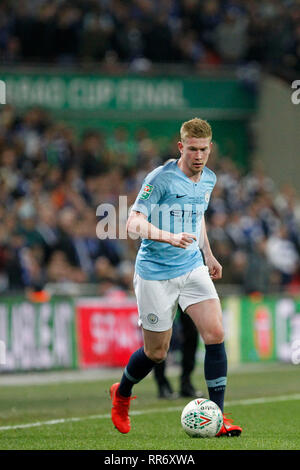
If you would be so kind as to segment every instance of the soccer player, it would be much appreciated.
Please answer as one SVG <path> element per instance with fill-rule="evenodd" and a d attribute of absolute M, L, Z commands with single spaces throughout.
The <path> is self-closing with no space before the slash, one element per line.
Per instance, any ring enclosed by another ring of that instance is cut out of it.
<path fill-rule="evenodd" d="M 156 363 L 163 361 L 166 357 L 172 333 L 172 324 L 178 305 L 193 321 L 205 343 L 204 373 L 210 399 L 216 403 L 223 412 L 225 391 L 227 379 L 227 359 L 224 343 L 224 335 L 220 302 L 213 281 L 222 278 L 222 267 L 212 254 L 206 231 L 204 213 L 207 209 L 211 193 L 216 182 L 216 175 L 206 166 L 212 147 L 212 130 L 208 122 L 197 117 L 182 124 L 180 131 L 181 139 L 178 143 L 180 158 L 157 168 L 148 174 L 133 206 L 127 222 L 127 233 L 143 238 L 137 255 L 133 282 L 138 305 L 139 323 L 142 326 L 144 345 L 132 354 L 122 376 L 120 383 L 113 384 L 110 389 L 112 404 L 112 422 L 121 433 L 128 433 L 130 429 L 129 409 L 133 386 L 147 376 Z M 223 413 L 223 425 L 217 436 L 239 436 L 242 431 L 241 427 L 235 425 Z"/>

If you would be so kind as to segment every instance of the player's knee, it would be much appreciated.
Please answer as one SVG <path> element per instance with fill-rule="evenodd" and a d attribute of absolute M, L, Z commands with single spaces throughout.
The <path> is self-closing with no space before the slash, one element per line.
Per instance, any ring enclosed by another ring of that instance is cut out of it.
<path fill-rule="evenodd" d="M 152 361 L 156 363 L 160 363 L 164 361 L 166 359 L 167 355 L 167 351 L 164 349 L 157 349 L 155 350 L 145 351 L 145 353 Z"/>
<path fill-rule="evenodd" d="M 211 329 L 204 334 L 204 340 L 205 344 L 218 344 L 223 342 L 224 340 L 224 330 L 222 326 L 215 326 L 215 327 Z"/>

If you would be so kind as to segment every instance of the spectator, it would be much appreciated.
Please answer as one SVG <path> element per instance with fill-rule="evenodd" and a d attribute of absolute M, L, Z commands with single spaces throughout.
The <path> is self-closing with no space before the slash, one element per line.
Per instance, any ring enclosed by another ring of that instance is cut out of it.
<path fill-rule="evenodd" d="M 71 64 L 76 61 L 79 54 L 79 39 L 80 37 L 82 13 L 80 9 L 70 3 L 66 2 L 58 9 L 56 18 L 55 31 L 54 46 L 53 46 L 57 60 L 61 64 Z"/>
<path fill-rule="evenodd" d="M 268 239 L 266 246 L 266 253 L 267 257 L 270 262 L 277 270 L 281 276 L 281 284 L 285 286 L 291 282 L 293 277 L 296 273 L 299 267 L 299 263 L 300 259 L 299 255 L 293 243 L 289 238 L 288 232 L 286 226 L 281 226 L 277 232 Z"/>
<path fill-rule="evenodd" d="M 57 250 L 52 253 L 49 263 L 47 267 L 47 278 L 48 282 L 59 283 L 73 282 L 78 283 L 86 282 L 87 278 L 85 274 L 82 270 L 77 267 L 71 265 L 68 260 L 66 255 L 63 251 Z"/>
<path fill-rule="evenodd" d="M 248 262 L 244 268 L 244 285 L 245 293 L 250 294 L 258 292 L 262 294 L 267 294 L 271 292 L 272 286 L 272 273 L 274 269 L 266 255 L 266 247 L 267 239 L 262 239 L 253 245 L 253 249 L 248 255 Z"/>
<path fill-rule="evenodd" d="M 0 289 L 23 289 L 51 282 L 97 282 L 102 296 L 108 290 L 112 295 L 132 293 L 132 275 L 138 240 L 117 238 L 127 217 L 118 207 L 120 195 L 128 195 L 127 204 L 131 206 L 146 173 L 171 157 L 176 157 L 176 137 L 166 151 L 161 152 L 159 139 L 154 140 L 144 128 L 138 129 L 133 139 L 124 127 L 118 127 L 110 138 L 96 131 L 88 131 L 77 140 L 72 129 L 64 124 L 52 122 L 43 110 L 28 110 L 19 115 L 10 105 L 1 109 L 0 118 Z M 255 291 L 270 292 L 277 286 L 283 289 L 297 288 L 299 275 L 300 234 L 300 203 L 295 188 L 288 184 L 278 190 L 271 178 L 267 177 L 261 165 L 254 166 L 245 176 L 233 161 L 216 151 L 211 165 L 218 176 L 206 222 L 214 253 L 223 265 L 223 283 L 235 284 L 248 293 Z M 113 204 L 112 237 L 107 238 L 106 214 L 96 216 L 96 210 L 101 203 Z M 122 165 L 116 165 L 123 154 L 124 158 Z M 103 236 L 97 237 L 96 226 Z M 120 211 L 121 227 L 117 222 Z"/>
<path fill-rule="evenodd" d="M 80 158 L 80 165 L 82 174 L 84 179 L 92 178 L 100 175 L 105 173 L 106 167 L 105 163 L 104 154 L 103 138 L 101 134 L 97 131 L 91 131 L 93 130 L 85 132 L 82 141 L 82 148 Z"/>
<path fill-rule="evenodd" d="M 248 21 L 247 16 L 240 14 L 236 9 L 232 8 L 227 10 L 224 19 L 224 21 L 217 26 L 214 31 L 214 43 L 216 50 L 220 55 L 225 64 L 229 64 L 240 63 L 246 55 L 248 50 Z"/>
<path fill-rule="evenodd" d="M 195 0 L 167 0 L 93 1 L 78 0 L 74 2 L 56 0 L 40 2 L 28 0 L 20 2 L 2 2 L 0 9 L 0 49 L 2 60 L 8 64 L 46 62 L 67 65 L 81 62 L 102 64 L 105 70 L 116 71 L 120 70 L 120 63 L 125 67 L 151 67 L 151 63 L 187 63 L 196 67 L 200 65 L 239 64 L 245 61 L 273 67 L 279 73 L 282 68 L 299 71 L 299 40 L 300 6 L 297 0 L 279 1 L 261 0 L 245 1 Z"/>

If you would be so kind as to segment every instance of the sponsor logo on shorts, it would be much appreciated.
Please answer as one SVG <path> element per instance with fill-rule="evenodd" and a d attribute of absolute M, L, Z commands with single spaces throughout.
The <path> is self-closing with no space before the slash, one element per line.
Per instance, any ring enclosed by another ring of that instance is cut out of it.
<path fill-rule="evenodd" d="M 158 317 L 157 315 L 153 313 L 149 313 L 147 316 L 147 318 L 149 322 L 149 323 L 154 324 L 156 324 L 158 321 Z"/>

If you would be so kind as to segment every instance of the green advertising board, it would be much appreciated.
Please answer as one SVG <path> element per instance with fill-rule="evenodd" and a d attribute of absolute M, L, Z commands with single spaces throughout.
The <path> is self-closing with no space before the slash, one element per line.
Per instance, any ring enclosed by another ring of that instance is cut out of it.
<path fill-rule="evenodd" d="M 222 300 L 223 313 L 225 332 L 225 338 L 229 360 L 232 364 L 236 364 L 252 362 L 267 362 L 276 360 L 298 364 L 300 363 L 300 299 L 286 297 L 282 298 L 278 296 L 257 298 L 253 297 L 229 297 Z"/>
<path fill-rule="evenodd" d="M 6 83 L 7 102 L 19 107 L 39 106 L 56 110 L 86 111 L 99 113 L 104 111 L 107 118 L 113 112 L 124 113 L 131 116 L 135 113 L 156 113 L 167 112 L 173 117 L 172 112 L 185 112 L 201 111 L 210 114 L 210 118 L 227 117 L 231 118 L 247 117 L 256 109 L 256 101 L 254 96 L 240 81 L 233 77 L 228 78 L 179 76 L 108 76 L 96 74 L 59 72 L 47 72 L 25 70 L 18 72 L 0 68 L 0 79 Z"/>
<path fill-rule="evenodd" d="M 275 315 L 276 323 L 275 328 L 276 334 L 275 338 L 276 344 L 276 356 L 279 360 L 287 362 L 290 361 L 296 365 L 300 364 L 300 298 L 282 298 L 277 301 L 275 305 Z"/>
<path fill-rule="evenodd" d="M 0 372 L 11 372 L 78 368 L 79 331 L 78 312 L 76 304 L 79 299 L 55 297 L 47 303 L 31 303 L 24 297 L 18 298 L 8 298 L 0 300 Z M 255 298 L 234 296 L 222 298 L 223 318 L 227 356 L 230 367 L 247 363 L 279 361 L 300 365 L 300 299 L 291 298 L 269 297 Z M 198 362 L 203 362 L 205 350 L 202 340 L 200 341 L 197 357 Z M 85 304 L 86 298 L 81 298 L 81 306 Z M 95 302 L 101 303 L 101 298 L 97 298 Z"/>
<path fill-rule="evenodd" d="M 94 73 L 84 73 L 79 71 L 28 69 L 14 69 L 0 68 L 0 78 L 6 85 L 6 102 L 20 110 L 36 107 L 45 108 L 57 121 L 67 123 L 79 136 L 87 129 L 96 129 L 102 131 L 108 137 L 120 126 L 128 131 L 127 142 L 134 144 L 137 130 L 145 129 L 150 137 L 155 140 L 160 152 L 167 152 L 171 141 L 179 136 L 179 128 L 183 121 L 196 117 L 208 119 L 213 129 L 213 139 L 217 146 L 221 155 L 229 156 L 243 167 L 247 167 L 249 151 L 247 123 L 257 108 L 256 96 L 245 87 L 233 74 L 220 77 L 216 75 L 208 76 L 191 75 L 173 76 L 154 76 L 132 75 L 113 76 Z"/>
<path fill-rule="evenodd" d="M 242 362 L 255 361 L 271 361 L 276 359 L 276 324 L 275 313 L 276 299 L 269 299 L 257 300 L 249 298 L 243 298 L 241 301 L 241 357 Z"/>
<path fill-rule="evenodd" d="M 77 367 L 77 363 L 75 323 L 75 315 L 73 301 L 68 298 L 54 298 L 46 303 L 32 303 L 25 299 L 26 298 L 8 298 L 0 301 L 0 340 L 5 346 L 5 360 L 1 367 L 1 371 L 17 371 L 57 369 Z"/>

